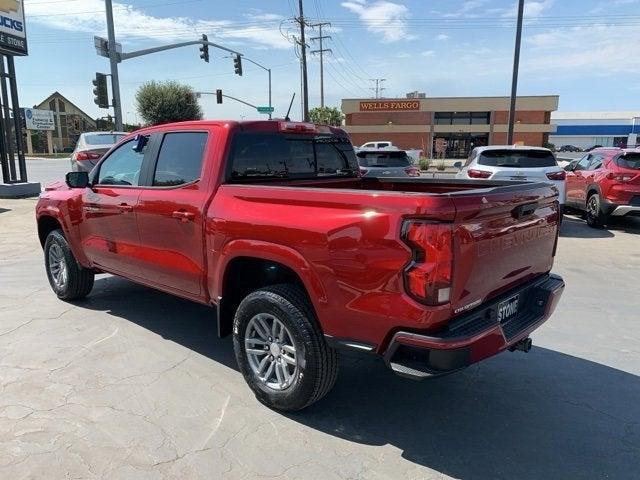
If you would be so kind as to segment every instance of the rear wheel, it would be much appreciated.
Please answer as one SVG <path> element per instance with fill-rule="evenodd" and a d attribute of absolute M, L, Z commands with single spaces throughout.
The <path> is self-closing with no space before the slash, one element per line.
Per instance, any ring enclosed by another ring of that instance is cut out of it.
<path fill-rule="evenodd" d="M 90 270 L 86 269 L 79 264 L 73 254 L 61 230 L 58 229 L 53 231 L 47 236 L 44 247 L 45 261 L 45 265 L 50 286 L 59 298 L 65 300 L 73 300 L 83 298 L 87 296 L 93 288 L 95 274 Z"/>
<path fill-rule="evenodd" d="M 589 226 L 593 228 L 603 228 L 607 221 L 607 215 L 602 211 L 600 199 L 599 194 L 594 193 L 587 199 L 586 212 L 586 221 Z"/>
<path fill-rule="evenodd" d="M 327 345 L 317 323 L 312 307 L 303 292 L 297 286 L 284 284 L 264 288 L 251 293 L 242 301 L 235 315 L 233 334 L 235 355 L 243 376 L 259 401 L 271 408 L 284 411 L 294 411 L 302 409 L 324 397 L 334 385 L 337 375 L 337 353 Z"/>

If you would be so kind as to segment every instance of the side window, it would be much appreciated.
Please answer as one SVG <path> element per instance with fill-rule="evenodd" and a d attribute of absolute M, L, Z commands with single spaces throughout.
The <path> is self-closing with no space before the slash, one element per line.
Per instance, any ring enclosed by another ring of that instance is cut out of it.
<path fill-rule="evenodd" d="M 601 155 L 594 155 L 589 166 L 589 170 L 594 170 L 598 169 L 602 167 L 603 160 L 603 156 Z"/>
<path fill-rule="evenodd" d="M 587 170 L 591 161 L 592 155 L 586 155 L 580 159 L 576 165 L 574 169 L 574 171 L 585 170 Z"/>
<path fill-rule="evenodd" d="M 177 186 L 192 182 L 199 179 L 201 175 L 203 156 L 208 136 L 206 132 L 177 132 L 165 134 L 162 143 L 159 153 L 153 180 L 153 186 Z"/>
<path fill-rule="evenodd" d="M 316 149 L 317 171 L 319 175 L 328 174 L 336 174 L 340 170 L 347 168 L 347 162 L 343 156 L 336 147 L 335 145 L 327 143 L 316 143 Z"/>
<path fill-rule="evenodd" d="M 378 148 L 386 148 L 390 146 L 389 143 L 385 142 L 381 143 L 378 143 Z"/>
<path fill-rule="evenodd" d="M 135 140 L 130 140 L 119 147 L 111 153 L 105 161 L 101 163 L 97 183 L 101 185 L 111 185 L 134 186 L 139 185 L 139 180 L 142 163 L 148 144 L 143 147 L 142 151 L 138 152 L 132 150 L 135 144 Z"/>

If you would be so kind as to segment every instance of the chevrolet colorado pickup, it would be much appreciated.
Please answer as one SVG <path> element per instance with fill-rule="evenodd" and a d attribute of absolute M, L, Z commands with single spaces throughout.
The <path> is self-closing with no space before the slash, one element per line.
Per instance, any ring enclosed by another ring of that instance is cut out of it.
<path fill-rule="evenodd" d="M 349 136 L 339 128 L 280 121 L 233 122 L 200 121 L 145 128 L 123 139 L 100 160 L 91 172 L 70 172 L 65 181 L 46 187 L 37 205 L 36 217 L 49 283 L 59 298 L 70 301 L 89 295 L 96 273 L 113 274 L 215 308 L 219 336 L 232 335 L 238 366 L 259 401 L 278 410 L 299 410 L 322 398 L 335 383 L 339 349 L 380 355 L 394 372 L 415 380 L 454 372 L 508 349 L 529 350 L 529 334 L 553 313 L 565 285 L 560 277 L 550 273 L 557 243 L 559 207 L 556 187 L 547 183 L 361 177 Z"/>

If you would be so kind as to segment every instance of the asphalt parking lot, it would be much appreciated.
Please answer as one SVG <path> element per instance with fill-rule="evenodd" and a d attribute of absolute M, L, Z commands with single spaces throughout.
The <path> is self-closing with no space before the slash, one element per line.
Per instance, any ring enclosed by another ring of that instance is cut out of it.
<path fill-rule="evenodd" d="M 567 217 L 563 225 L 555 269 L 568 283 L 564 296 L 553 318 L 533 335 L 534 349 L 529 353 L 506 353 L 454 375 L 420 383 L 396 377 L 375 359 L 343 357 L 337 386 L 323 401 L 302 412 L 284 415 L 264 408 L 254 398 L 236 368 L 230 340 L 216 338 L 214 311 L 107 275 L 98 276 L 93 293 L 84 301 L 71 304 L 58 301 L 48 286 L 33 216 L 36 199 L 0 201 L 0 478 L 142 478 L 288 478 L 359 479 L 485 478 L 524 479 L 638 478 L 640 465 L 640 329 L 638 322 L 640 271 L 640 220 L 627 218 L 604 230 L 592 230 L 576 217 Z"/>

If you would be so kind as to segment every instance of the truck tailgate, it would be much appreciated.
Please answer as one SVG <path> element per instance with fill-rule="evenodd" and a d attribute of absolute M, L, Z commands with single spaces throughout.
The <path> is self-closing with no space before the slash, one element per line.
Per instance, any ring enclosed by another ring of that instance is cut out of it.
<path fill-rule="evenodd" d="M 451 305 L 454 314 L 462 313 L 501 293 L 551 270 L 557 239 L 559 214 L 556 189 L 549 184 L 532 183 L 511 187 L 471 191 L 451 195 L 456 207 L 456 216 L 454 221 L 453 266 Z"/>

